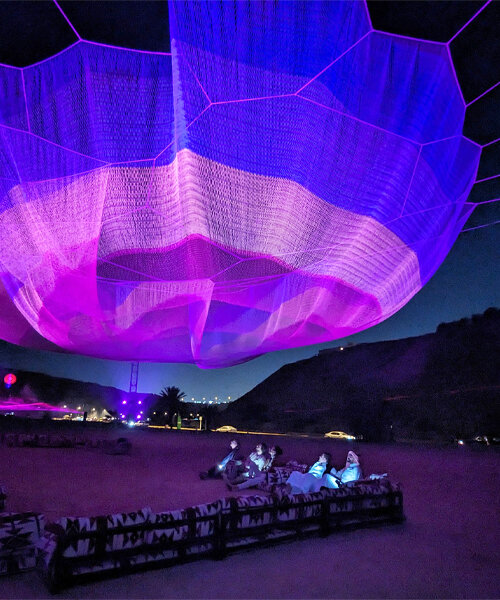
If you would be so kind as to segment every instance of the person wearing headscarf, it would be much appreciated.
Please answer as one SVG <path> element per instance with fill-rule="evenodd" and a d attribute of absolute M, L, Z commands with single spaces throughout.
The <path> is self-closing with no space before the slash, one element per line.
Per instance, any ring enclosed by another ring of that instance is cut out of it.
<path fill-rule="evenodd" d="M 321 480 L 321 487 L 324 487 L 332 489 L 340 487 L 341 485 L 351 481 L 356 481 L 362 478 L 362 473 L 359 458 L 354 451 L 350 450 L 347 455 L 345 467 L 337 471 L 334 467 L 331 468 L 330 473 L 324 474 Z"/>

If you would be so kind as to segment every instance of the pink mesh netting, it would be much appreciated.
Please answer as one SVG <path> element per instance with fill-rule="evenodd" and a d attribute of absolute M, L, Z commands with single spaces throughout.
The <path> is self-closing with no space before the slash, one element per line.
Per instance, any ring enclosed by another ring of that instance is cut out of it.
<path fill-rule="evenodd" d="M 0 86 L 7 91 L 0 113 L 0 337 L 14 343 L 124 360 L 193 362 L 206 368 L 232 365 L 266 352 L 344 337 L 382 321 L 403 306 L 436 271 L 470 212 L 465 205 L 479 159 L 479 148 L 461 136 L 465 107 L 444 45 L 394 37 L 371 30 L 363 2 L 225 3 L 171 3 L 172 55 L 113 48 L 81 40 L 53 58 L 23 69 L 0 67 Z"/>

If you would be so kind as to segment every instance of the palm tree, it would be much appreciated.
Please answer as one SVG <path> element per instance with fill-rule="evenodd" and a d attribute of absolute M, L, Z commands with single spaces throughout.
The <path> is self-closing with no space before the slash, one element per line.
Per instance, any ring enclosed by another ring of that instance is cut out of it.
<path fill-rule="evenodd" d="M 181 412 L 182 408 L 182 400 L 185 396 L 185 393 L 175 386 L 169 386 L 162 389 L 159 395 L 159 398 L 150 411 L 149 416 L 152 422 L 156 424 L 164 425 L 168 423 L 175 424 L 174 421 Z"/>

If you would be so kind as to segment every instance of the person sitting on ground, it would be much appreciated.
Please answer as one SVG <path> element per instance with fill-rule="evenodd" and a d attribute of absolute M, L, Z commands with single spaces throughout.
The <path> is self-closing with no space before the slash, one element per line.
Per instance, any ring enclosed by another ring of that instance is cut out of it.
<path fill-rule="evenodd" d="M 359 461 L 359 458 L 354 451 L 350 450 L 347 455 L 345 467 L 337 471 L 334 467 L 331 468 L 330 473 L 324 475 L 321 479 L 321 487 L 324 487 L 332 489 L 337 488 L 351 481 L 356 481 L 362 478 L 362 473 Z"/>
<path fill-rule="evenodd" d="M 271 468 L 276 457 L 281 455 L 283 452 L 279 446 L 273 446 L 270 448 L 265 462 L 261 469 L 254 460 L 249 461 L 247 472 L 241 474 L 240 477 L 226 483 L 231 491 L 236 491 L 253 487 L 256 487 L 260 484 L 266 482 L 266 474 Z M 265 443 L 261 445 L 265 447 Z"/>
<path fill-rule="evenodd" d="M 236 466 L 241 466 L 243 463 L 244 457 L 241 452 L 239 442 L 234 438 L 230 443 L 229 452 L 220 462 L 213 466 L 207 471 L 201 472 L 199 476 L 201 480 L 222 478 L 222 475 L 230 462 Z"/>
<path fill-rule="evenodd" d="M 269 460 L 269 455 L 267 451 L 267 445 L 262 442 L 257 444 L 254 451 L 249 455 L 241 469 L 229 469 L 222 475 L 229 489 L 248 480 L 261 475 L 265 467 Z"/>
<path fill-rule="evenodd" d="M 287 493 L 296 494 L 320 491 L 322 478 L 331 460 L 331 455 L 325 451 L 319 457 L 318 461 L 312 465 L 307 473 L 302 473 L 298 471 L 293 471 L 287 480 L 285 490 Z"/>

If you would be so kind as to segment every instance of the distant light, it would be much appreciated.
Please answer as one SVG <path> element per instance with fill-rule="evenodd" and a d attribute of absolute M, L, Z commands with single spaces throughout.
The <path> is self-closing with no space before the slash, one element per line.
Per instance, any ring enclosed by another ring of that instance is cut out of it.
<path fill-rule="evenodd" d="M 81 410 L 81 406 L 79 406 L 78 405 L 77 410 Z"/>
<path fill-rule="evenodd" d="M 6 387 L 8 388 L 12 385 L 16 383 L 17 379 L 17 378 L 14 373 L 9 373 L 4 376 L 4 382 Z"/>
<path fill-rule="evenodd" d="M 63 408 L 67 408 L 67 405 L 63 405 Z"/>
<path fill-rule="evenodd" d="M 92 408 L 92 411 L 96 411 L 96 408 Z"/>
<path fill-rule="evenodd" d="M 133 421 L 129 421 L 128 424 L 129 427 L 133 427 L 134 426 L 134 422 Z"/>
<path fill-rule="evenodd" d="M 460 439 L 459 441 L 458 439 L 458 444 L 460 445 L 464 445 L 464 440 Z"/>
<path fill-rule="evenodd" d="M 340 350 L 343 351 L 344 349 L 344 347 L 340 347 Z"/>
<path fill-rule="evenodd" d="M 125 405 L 127 402 L 126 400 L 123 400 L 122 403 L 123 404 Z"/>
<path fill-rule="evenodd" d="M 141 420 L 141 416 L 139 413 L 136 418 L 139 420 L 140 418 Z"/>
<path fill-rule="evenodd" d="M 232 397 L 228 396 L 228 400 L 232 399 L 230 398 Z"/>
<path fill-rule="evenodd" d="M 140 400 L 139 399 L 138 404 L 142 404 L 142 401 Z"/>
<path fill-rule="evenodd" d="M 167 412 L 164 412 L 164 415 L 167 415 Z"/>
<path fill-rule="evenodd" d="M 196 400 L 194 399 L 196 398 L 192 397 L 192 401 Z"/>
<path fill-rule="evenodd" d="M 143 413 L 143 411 L 140 411 L 141 416 Z"/>
<path fill-rule="evenodd" d="M 211 400 L 210 399 L 209 404 L 212 404 L 214 402 Z"/>

